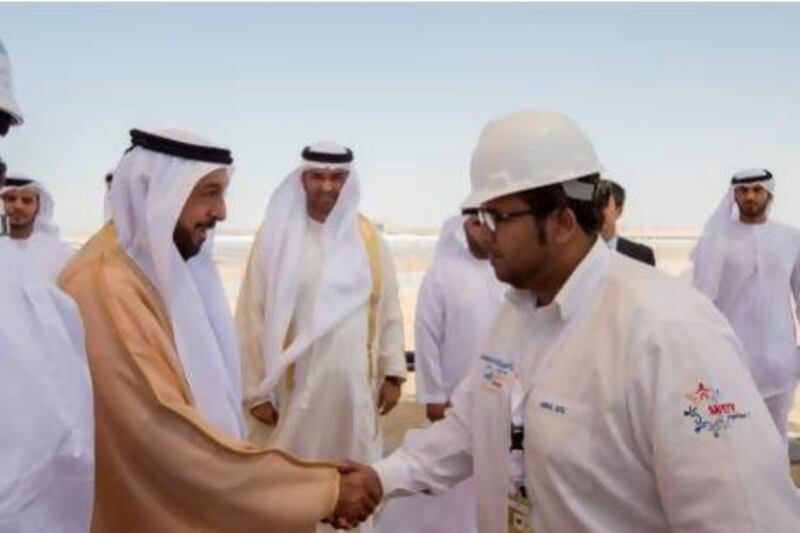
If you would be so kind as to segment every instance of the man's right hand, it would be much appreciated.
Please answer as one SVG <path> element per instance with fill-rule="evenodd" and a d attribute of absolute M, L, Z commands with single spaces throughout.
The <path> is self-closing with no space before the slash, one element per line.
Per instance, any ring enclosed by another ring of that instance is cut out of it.
<path fill-rule="evenodd" d="M 257 419 L 267 425 L 274 426 L 278 423 L 279 415 L 277 410 L 271 402 L 266 402 L 255 406 L 250 409 L 250 413 Z"/>
<path fill-rule="evenodd" d="M 431 422 L 435 422 L 444 418 L 446 409 L 452 406 L 449 401 L 445 403 L 430 403 L 426 404 L 426 416 Z"/>
<path fill-rule="evenodd" d="M 369 466 L 349 461 L 345 461 L 338 466 L 340 477 L 339 499 L 333 515 L 328 521 L 337 529 L 352 529 L 369 517 L 380 503 L 383 497 L 383 491 L 381 483 L 376 472 Z"/>

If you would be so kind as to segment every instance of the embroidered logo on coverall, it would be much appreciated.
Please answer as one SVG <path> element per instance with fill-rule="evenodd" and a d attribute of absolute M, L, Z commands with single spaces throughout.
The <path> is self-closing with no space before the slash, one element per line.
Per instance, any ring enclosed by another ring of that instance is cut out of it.
<path fill-rule="evenodd" d="M 724 402 L 720 400 L 720 389 L 711 389 L 701 380 L 692 392 L 684 395 L 691 403 L 684 412 L 684 416 L 693 418 L 695 432 L 709 431 L 718 438 L 722 431 L 730 428 L 734 420 L 747 418 L 749 414 L 738 411 L 734 402 Z"/>
<path fill-rule="evenodd" d="M 507 362 L 489 355 L 481 355 L 481 359 L 484 363 L 484 367 L 481 371 L 481 383 L 483 388 L 491 392 L 497 392 L 501 390 L 505 384 L 510 383 L 514 376 L 514 367 L 513 363 Z"/>

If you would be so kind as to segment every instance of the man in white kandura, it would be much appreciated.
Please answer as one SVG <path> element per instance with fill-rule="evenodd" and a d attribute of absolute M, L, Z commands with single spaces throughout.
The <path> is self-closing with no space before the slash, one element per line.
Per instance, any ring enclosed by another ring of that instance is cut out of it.
<path fill-rule="evenodd" d="M 92 392 L 80 316 L 74 303 L 45 276 L 25 276 L 27 268 L 9 235 L 4 232 L 0 234 L 0 397 L 0 420 L 4 421 L 0 435 L 0 531 L 12 533 L 86 533 L 90 529 L 94 489 L 94 428 Z M 9 60 L 0 41 L 0 136 L 7 134 L 9 126 L 22 124 L 23 119 L 12 90 Z M 0 187 L 5 177 L 5 165 L 0 161 Z"/>
<path fill-rule="evenodd" d="M 498 281 L 490 264 L 485 246 L 486 231 L 477 220 L 477 209 L 465 209 L 463 215 L 450 218 L 443 225 L 432 263 L 420 286 L 415 317 L 415 363 L 416 401 L 425 405 L 426 415 L 430 422 L 441 420 L 450 406 L 455 389 L 466 375 L 473 362 L 480 354 L 480 347 L 484 344 L 488 330 L 501 306 L 506 286 Z M 440 496 L 425 495 L 391 500 L 378 517 L 377 528 L 383 533 L 477 533 L 477 492 L 471 477 Z"/>
<path fill-rule="evenodd" d="M 16 253 L 24 266 L 15 273 L 29 279 L 46 279 L 55 282 L 57 278 L 74 251 L 68 244 L 60 240 L 58 227 L 52 222 L 54 206 L 53 198 L 42 184 L 34 180 L 23 177 L 8 177 L 0 190 L 0 193 L 8 219 L 9 233 L 12 253 Z"/>
<path fill-rule="evenodd" d="M 251 440 L 313 459 L 375 461 L 383 455 L 378 416 L 388 413 L 397 403 L 406 374 L 401 313 L 395 272 L 387 247 L 376 228 L 358 213 L 360 186 L 350 149 L 331 143 L 319 143 L 305 148 L 301 161 L 270 198 L 265 219 L 256 236 L 240 294 L 236 319 L 242 345 L 245 404 Z"/>
<path fill-rule="evenodd" d="M 24 282 L 2 278 L 0 285 L 0 418 L 5 422 L 0 437 L 0 531 L 19 533 L 54 531 L 66 533 L 87 533 L 91 521 L 94 493 L 94 430 L 92 392 L 80 316 L 74 303 L 50 281 Z M 12 268 L 8 261 L 3 260 L 3 268 Z"/>
<path fill-rule="evenodd" d="M 797 347 L 795 322 L 791 308 L 800 309 L 800 231 L 768 219 L 774 193 L 775 179 L 767 169 L 755 169 L 740 172 L 733 176 L 729 189 L 717 209 L 704 226 L 703 234 L 692 254 L 694 284 L 711 299 L 727 318 L 744 346 L 744 359 L 781 435 L 787 440 L 788 417 L 800 369 L 800 351 Z"/>
<path fill-rule="evenodd" d="M 361 479 L 362 484 L 391 497 L 424 491 L 440 492 L 474 474 L 477 488 L 480 532 L 555 532 L 742 533 L 795 531 L 800 523 L 800 498 L 790 479 L 785 448 L 741 358 L 741 346 L 724 317 L 700 292 L 650 267 L 611 251 L 598 235 L 601 222 L 595 194 L 602 169 L 589 138 L 571 118 L 550 111 L 528 111 L 502 116 L 485 126 L 471 160 L 472 204 L 481 204 L 480 217 L 492 236 L 489 242 L 490 259 L 498 278 L 514 286 L 493 324 L 481 354 L 454 395 L 445 419 L 427 429 L 410 431 L 401 448 Z"/>

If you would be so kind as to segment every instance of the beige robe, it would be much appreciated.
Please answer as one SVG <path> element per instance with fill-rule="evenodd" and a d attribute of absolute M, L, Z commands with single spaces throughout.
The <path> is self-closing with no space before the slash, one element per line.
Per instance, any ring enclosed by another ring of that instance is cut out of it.
<path fill-rule="evenodd" d="M 93 380 L 96 423 L 96 498 L 92 529 L 93 533 L 311 532 L 319 520 L 332 512 L 338 497 L 338 474 L 330 465 L 303 462 L 277 450 L 268 451 L 247 442 L 236 441 L 215 431 L 196 410 L 175 349 L 165 305 L 144 274 L 118 245 L 113 224 L 109 223 L 84 246 L 62 275 L 60 285 L 78 304 L 86 329 L 89 361 Z"/>

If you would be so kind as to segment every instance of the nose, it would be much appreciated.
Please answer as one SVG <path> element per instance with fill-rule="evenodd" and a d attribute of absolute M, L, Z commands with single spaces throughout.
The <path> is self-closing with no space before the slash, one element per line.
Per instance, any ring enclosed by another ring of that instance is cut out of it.
<path fill-rule="evenodd" d="M 326 178 L 322 180 L 322 190 L 326 192 L 329 192 L 333 190 L 333 180 Z"/>
<path fill-rule="evenodd" d="M 211 212 L 211 216 L 218 221 L 224 221 L 227 216 L 227 209 L 225 199 L 221 198 L 218 202 L 216 202 L 212 208 Z"/>

